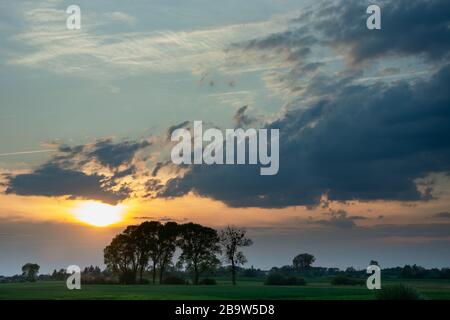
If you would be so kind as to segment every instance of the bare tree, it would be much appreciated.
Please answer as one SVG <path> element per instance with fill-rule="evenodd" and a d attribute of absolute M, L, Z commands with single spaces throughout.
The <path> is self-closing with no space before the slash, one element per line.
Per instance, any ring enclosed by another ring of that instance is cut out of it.
<path fill-rule="evenodd" d="M 244 264 L 248 261 L 242 251 L 238 251 L 240 247 L 244 247 L 252 245 L 252 240 L 246 237 L 246 230 L 237 228 L 230 226 L 225 227 L 227 228 L 220 232 L 220 242 L 224 250 L 223 251 L 225 258 L 226 262 L 231 263 L 232 282 L 234 286 L 236 283 L 236 267 Z"/>

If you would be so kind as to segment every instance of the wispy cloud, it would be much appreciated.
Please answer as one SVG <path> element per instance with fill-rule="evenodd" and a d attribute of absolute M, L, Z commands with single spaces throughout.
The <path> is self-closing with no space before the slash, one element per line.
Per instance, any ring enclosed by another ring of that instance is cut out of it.
<path fill-rule="evenodd" d="M 22 151 L 18 152 L 2 153 L 1 152 L 0 157 L 12 156 L 21 155 L 33 154 L 42 153 L 54 152 L 58 150 L 55 149 L 47 149 L 43 150 L 38 150 Z"/>
<path fill-rule="evenodd" d="M 135 18 L 125 13 L 116 11 L 100 15 L 83 15 L 81 31 L 66 30 L 65 21 L 67 15 L 64 10 L 57 9 L 48 6 L 24 11 L 24 18 L 27 29 L 14 36 L 12 39 L 28 46 L 29 50 L 25 52 L 15 52 L 8 61 L 11 64 L 46 69 L 56 73 L 73 74 L 89 77 L 107 77 L 133 74 L 151 71 L 165 72 L 205 70 L 213 66 L 217 68 L 222 64 L 227 62 L 227 53 L 225 49 L 232 43 L 238 41 L 243 41 L 262 36 L 267 33 L 285 30 L 287 25 L 286 19 L 274 19 L 267 21 L 242 24 L 235 24 L 212 28 L 173 32 L 169 30 L 162 30 L 150 32 L 145 31 L 122 33 L 99 33 L 95 27 L 100 23 L 107 21 L 119 21 L 131 24 L 136 22 Z"/>
<path fill-rule="evenodd" d="M 123 12 L 116 11 L 114 12 L 109 12 L 104 14 L 103 17 L 104 17 L 110 20 L 115 21 L 126 23 L 132 25 L 134 25 L 137 21 L 138 20 L 134 17 L 130 15 Z"/>

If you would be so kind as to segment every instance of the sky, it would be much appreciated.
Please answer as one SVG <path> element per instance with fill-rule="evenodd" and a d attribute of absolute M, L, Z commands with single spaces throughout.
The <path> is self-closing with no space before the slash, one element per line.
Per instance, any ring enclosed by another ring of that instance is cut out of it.
<path fill-rule="evenodd" d="M 370 1 L 381 7 L 381 30 L 366 29 L 368 1 L 316 1 L 264 0 L 244 1 L 164 0 L 109 1 L 105 0 L 0 1 L 0 274 L 15 275 L 26 261 L 39 263 L 43 273 L 70 265 L 103 265 L 102 250 L 125 226 L 148 220 L 185 222 L 192 221 L 220 229 L 229 224 L 245 228 L 255 244 L 246 250 L 249 265 L 265 269 L 290 263 L 296 254 L 304 252 L 315 254 L 317 266 L 365 268 L 372 258 L 385 267 L 416 263 L 428 267 L 450 267 L 450 88 L 450 3 L 446 0 L 424 0 Z M 191 129 L 195 119 L 212 128 L 263 128 L 280 130 L 280 167 L 277 175 L 260 177 L 258 165 L 207 165 L 177 166 L 170 161 L 170 133 L 177 128 Z M 81 8 L 81 30 L 66 29 L 66 8 L 74 3 Z"/>

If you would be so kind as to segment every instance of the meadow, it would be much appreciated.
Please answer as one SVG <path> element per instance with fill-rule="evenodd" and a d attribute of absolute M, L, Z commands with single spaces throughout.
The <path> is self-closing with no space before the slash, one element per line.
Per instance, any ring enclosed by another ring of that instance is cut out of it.
<path fill-rule="evenodd" d="M 267 286 L 259 279 L 241 279 L 235 287 L 229 281 L 219 280 L 217 285 L 208 286 L 180 285 L 82 285 L 81 290 L 67 290 L 64 281 L 40 281 L 33 283 L 6 283 L 0 284 L 0 299 L 82 299 L 155 300 L 182 300 L 263 299 L 279 299 L 288 300 L 292 299 L 313 300 L 370 300 L 375 298 L 374 292 L 369 290 L 364 286 L 334 286 L 330 284 L 328 279 L 309 279 L 307 286 Z M 384 280 L 381 285 L 387 285 L 401 282 L 415 288 L 427 299 L 443 299 L 450 300 L 450 280 L 427 280 Z"/>

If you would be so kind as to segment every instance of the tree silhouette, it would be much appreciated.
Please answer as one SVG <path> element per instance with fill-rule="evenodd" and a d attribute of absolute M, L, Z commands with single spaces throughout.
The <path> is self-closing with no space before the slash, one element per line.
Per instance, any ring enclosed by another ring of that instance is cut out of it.
<path fill-rule="evenodd" d="M 116 236 L 104 250 L 104 262 L 110 271 L 118 275 L 121 283 L 134 283 L 139 274 L 139 281 L 143 283 L 143 273 L 152 261 L 152 281 L 156 282 L 157 271 L 159 270 L 159 283 L 163 282 L 165 269 L 172 263 L 172 259 L 178 245 L 182 251 L 179 261 L 180 265 L 185 265 L 187 270 L 192 272 L 196 285 L 201 273 L 218 265 L 219 261 L 216 256 L 220 251 L 218 234 L 216 230 L 196 224 L 191 223 L 180 225 L 174 222 L 161 223 L 157 221 L 147 221 L 137 226 L 128 226 L 123 232 Z M 244 261 L 240 256 L 236 256 L 237 261 Z"/>
<path fill-rule="evenodd" d="M 139 241 L 142 245 L 142 251 L 140 266 L 141 282 L 142 280 L 142 273 L 144 269 L 148 264 L 149 260 L 153 261 L 152 262 L 152 279 L 153 285 L 156 281 L 157 267 L 161 254 L 159 243 L 159 234 L 161 227 L 161 223 L 157 221 L 148 221 L 141 223 L 137 228 L 135 232 L 135 236 Z"/>
<path fill-rule="evenodd" d="M 314 263 L 315 259 L 316 258 L 312 255 L 307 253 L 303 253 L 296 256 L 293 260 L 293 266 L 299 271 L 304 271 L 310 268 L 313 263 Z"/>
<path fill-rule="evenodd" d="M 34 282 L 36 281 L 38 273 L 39 273 L 40 266 L 38 264 L 34 263 L 26 263 L 26 264 L 22 266 L 22 274 L 26 279 L 27 281 Z"/>
<path fill-rule="evenodd" d="M 143 272 L 148 268 L 150 260 L 152 264 L 152 279 L 155 284 L 158 268 L 160 272 L 160 283 L 162 282 L 165 269 L 170 264 L 177 246 L 177 239 L 179 232 L 179 227 L 177 223 L 173 222 L 169 222 L 164 225 L 157 221 L 147 221 L 137 226 L 129 226 L 120 234 L 113 238 L 112 242 L 104 250 L 104 261 L 110 270 L 119 275 L 120 282 L 131 283 L 136 281 L 137 274 L 139 277 L 139 282 L 143 283 Z"/>
<path fill-rule="evenodd" d="M 193 283 L 198 285 L 200 274 L 208 270 L 215 268 L 220 262 L 216 256 L 217 253 L 220 253 L 219 238 L 216 230 L 198 224 L 190 223 L 180 225 L 180 236 L 179 245 L 182 251 L 182 252 L 179 258 L 179 265 L 185 265 L 187 270 L 193 273 Z"/>
<path fill-rule="evenodd" d="M 231 226 L 227 226 L 226 229 L 220 232 L 220 242 L 224 250 L 225 261 L 231 264 L 232 282 L 234 286 L 236 283 L 236 267 L 244 264 L 248 261 L 242 251 L 238 251 L 240 247 L 244 247 L 252 245 L 252 240 L 246 237 L 246 230 L 236 228 Z"/>
<path fill-rule="evenodd" d="M 175 222 L 168 222 L 164 225 L 160 225 L 159 236 L 159 247 L 160 251 L 159 266 L 160 275 L 159 280 L 160 284 L 163 283 L 164 272 L 166 268 L 171 262 L 175 251 L 177 246 L 178 237 L 180 233 L 180 229 L 179 225 Z"/>
<path fill-rule="evenodd" d="M 133 228 L 128 227 L 126 231 L 114 237 L 110 245 L 107 246 L 104 250 L 104 262 L 111 271 L 119 275 L 119 279 L 121 283 L 134 283 L 136 279 L 136 275 L 139 264 L 138 257 L 136 253 L 136 246 L 130 235 Z"/>

